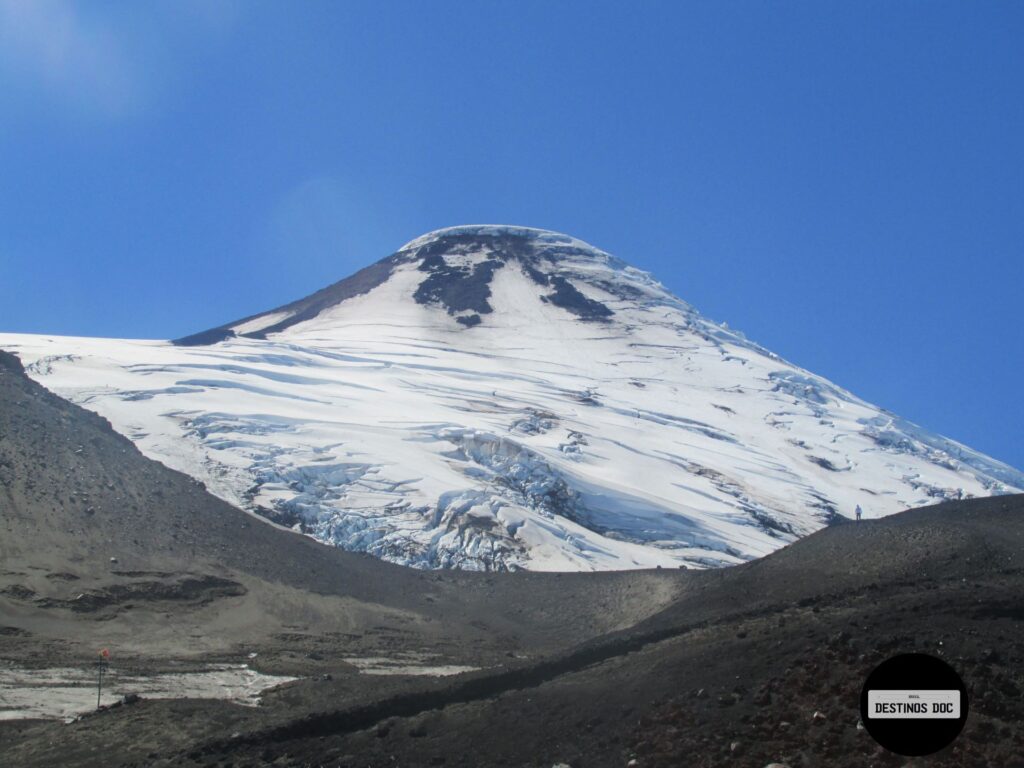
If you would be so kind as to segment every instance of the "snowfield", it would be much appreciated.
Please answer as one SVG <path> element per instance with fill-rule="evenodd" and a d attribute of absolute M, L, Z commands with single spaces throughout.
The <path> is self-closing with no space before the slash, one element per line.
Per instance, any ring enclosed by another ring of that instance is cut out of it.
<path fill-rule="evenodd" d="M 938 500 L 1024 491 L 1024 475 L 1012 468 L 906 422 L 706 319 L 646 274 L 572 237 L 536 230 L 480 225 L 439 231 L 415 240 L 382 262 L 305 300 L 178 342 L 0 334 L 0 346 L 19 354 L 32 377 L 54 392 L 103 415 L 147 455 L 196 478 L 228 502 L 337 546 L 422 568 L 573 570 L 724 566 L 759 557 L 852 512 L 858 502 L 869 519 Z"/>

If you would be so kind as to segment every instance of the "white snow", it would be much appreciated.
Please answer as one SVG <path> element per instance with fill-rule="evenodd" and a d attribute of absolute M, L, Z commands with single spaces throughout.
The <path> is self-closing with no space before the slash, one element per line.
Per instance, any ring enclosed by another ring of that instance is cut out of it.
<path fill-rule="evenodd" d="M 211 346 L 179 347 L 166 342 L 0 334 L 0 347 L 20 354 L 30 374 L 47 388 L 103 415 L 147 455 L 202 480 L 213 493 L 248 510 L 271 509 L 319 539 L 416 567 L 511 568 L 574 570 L 720 566 L 759 557 L 825 525 L 831 513 L 849 516 L 858 502 L 869 519 L 944 499 L 1024 490 L 1022 473 L 891 415 L 706 319 L 647 275 L 571 237 L 540 232 L 551 244 L 573 246 L 551 266 L 581 292 L 614 310 L 611 322 L 586 322 L 541 297 L 547 293 L 512 260 L 495 271 L 489 301 L 495 311 L 467 329 L 442 309 L 410 299 L 425 275 L 414 262 L 401 263 L 385 283 L 265 340 L 234 338 Z M 433 232 L 405 246 L 412 250 L 440 236 Z M 487 253 L 459 253 L 459 263 L 487 258 Z"/>
<path fill-rule="evenodd" d="M 113 704 L 127 694 L 137 694 L 145 698 L 158 699 L 188 698 L 221 699 L 248 706 L 256 706 L 263 691 L 298 678 L 265 675 L 241 665 L 218 664 L 199 671 L 146 675 L 126 673 L 113 667 L 104 675 L 101 703 L 106 706 Z M 95 670 L 72 668 L 52 668 L 32 669 L 7 667 L 0 669 L 0 721 L 34 718 L 69 718 L 94 710 L 97 703 L 97 679 Z"/>
<path fill-rule="evenodd" d="M 479 669 L 478 667 L 447 664 L 429 664 L 430 659 L 426 655 L 413 653 L 399 653 L 388 657 L 349 657 L 342 660 L 355 667 L 361 674 L 389 676 L 393 675 L 432 676 L 436 677 L 457 675 Z"/>
<path fill-rule="evenodd" d="M 233 329 L 236 333 L 241 334 L 253 333 L 269 327 L 289 317 L 291 313 L 284 311 L 260 315 L 248 321 L 234 325 Z"/>
<path fill-rule="evenodd" d="M 445 236 L 451 235 L 502 234 L 526 235 L 546 243 L 555 244 L 562 244 L 586 249 L 592 252 L 608 255 L 583 241 L 565 234 L 549 230 L 515 225 L 499 224 L 484 224 L 482 225 L 462 225 L 442 228 L 429 232 L 410 241 L 401 247 L 399 251 L 413 250 Z"/>

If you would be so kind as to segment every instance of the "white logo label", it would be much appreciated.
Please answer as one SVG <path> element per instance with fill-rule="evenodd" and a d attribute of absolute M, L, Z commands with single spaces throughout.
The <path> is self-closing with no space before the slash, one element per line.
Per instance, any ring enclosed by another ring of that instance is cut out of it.
<path fill-rule="evenodd" d="M 868 717 L 874 719 L 960 719 L 960 690 L 868 690 Z"/>

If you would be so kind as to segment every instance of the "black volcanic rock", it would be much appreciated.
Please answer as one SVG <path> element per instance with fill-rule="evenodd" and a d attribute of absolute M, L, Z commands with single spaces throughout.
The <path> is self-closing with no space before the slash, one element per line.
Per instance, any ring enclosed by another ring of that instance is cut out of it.
<path fill-rule="evenodd" d="M 554 292 L 544 297 L 553 304 L 566 309 L 584 320 L 604 320 L 615 314 L 605 305 L 598 301 L 588 298 L 567 280 L 560 276 L 551 276 L 550 281 L 554 288 Z"/>
<path fill-rule="evenodd" d="M 487 300 L 490 296 L 490 283 L 496 269 L 502 265 L 498 259 L 489 259 L 476 264 L 472 268 L 450 265 L 438 254 L 423 259 L 418 269 L 428 273 L 428 277 L 420 284 L 413 297 L 419 304 L 432 304 L 441 305 L 451 314 L 467 311 L 483 314 L 487 314 L 493 311 Z"/>

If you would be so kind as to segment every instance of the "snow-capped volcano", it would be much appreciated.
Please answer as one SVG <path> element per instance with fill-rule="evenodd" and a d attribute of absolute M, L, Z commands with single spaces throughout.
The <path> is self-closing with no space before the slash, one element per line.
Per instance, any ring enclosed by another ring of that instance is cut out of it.
<path fill-rule="evenodd" d="M 52 390 L 105 416 L 148 455 L 203 481 L 211 491 L 239 506 L 342 547 L 420 567 L 567 570 L 726 565 L 761 556 L 862 506 L 869 519 L 940 499 L 1024 491 L 1024 474 L 903 420 L 806 371 L 704 317 L 648 275 L 577 239 L 548 231 L 506 226 L 467 226 L 431 232 L 345 280 L 283 307 L 171 342 L 0 335 L 0 346 L 18 352 L 33 377 Z"/>

